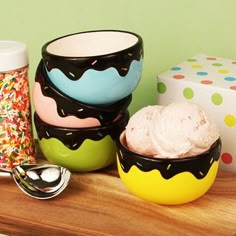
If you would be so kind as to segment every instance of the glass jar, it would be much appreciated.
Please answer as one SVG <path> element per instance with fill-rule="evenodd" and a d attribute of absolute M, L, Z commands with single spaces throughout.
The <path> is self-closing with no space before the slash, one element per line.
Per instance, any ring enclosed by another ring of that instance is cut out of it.
<path fill-rule="evenodd" d="M 18 164 L 29 163 L 35 163 L 35 152 L 33 138 L 31 112 L 31 108 L 28 75 L 28 53 L 27 46 L 23 43 L 15 41 L 0 41 L 0 167 L 11 169 Z"/>

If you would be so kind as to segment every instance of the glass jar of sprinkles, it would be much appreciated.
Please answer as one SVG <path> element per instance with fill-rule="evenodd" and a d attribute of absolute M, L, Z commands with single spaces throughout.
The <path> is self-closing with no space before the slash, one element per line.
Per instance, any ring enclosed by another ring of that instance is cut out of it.
<path fill-rule="evenodd" d="M 35 152 L 33 140 L 32 125 L 31 114 L 30 97 L 28 77 L 28 53 L 27 46 L 23 43 L 15 41 L 0 41 L 0 167 L 11 169 L 18 164 L 29 163 L 35 163 Z"/>

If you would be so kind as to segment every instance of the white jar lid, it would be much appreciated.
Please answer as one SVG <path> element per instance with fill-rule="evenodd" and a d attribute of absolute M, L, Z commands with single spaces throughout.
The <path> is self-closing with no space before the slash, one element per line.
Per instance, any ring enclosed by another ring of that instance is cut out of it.
<path fill-rule="evenodd" d="M 28 65 L 29 61 L 28 56 L 28 52 L 27 47 L 24 43 L 16 41 L 0 41 L 0 72 L 4 72 L 13 70 L 17 69 L 22 68 Z"/>

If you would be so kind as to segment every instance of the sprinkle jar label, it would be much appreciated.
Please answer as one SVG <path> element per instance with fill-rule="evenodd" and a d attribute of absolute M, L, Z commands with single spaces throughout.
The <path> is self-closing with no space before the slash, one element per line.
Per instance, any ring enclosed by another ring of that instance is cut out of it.
<path fill-rule="evenodd" d="M 9 72 L 0 73 L 0 144 L 1 142 L 0 151 L 0 166 L 6 168 L 10 169 L 17 165 L 21 163 L 35 163 L 35 155 L 33 143 L 33 139 L 31 123 L 31 118 L 30 99 L 28 79 L 28 67 L 24 67 L 24 68 L 17 70 Z"/>

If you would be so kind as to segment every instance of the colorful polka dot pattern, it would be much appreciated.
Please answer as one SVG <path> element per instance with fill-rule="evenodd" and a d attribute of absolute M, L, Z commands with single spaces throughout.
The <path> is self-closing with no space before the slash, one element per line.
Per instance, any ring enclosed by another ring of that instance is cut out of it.
<path fill-rule="evenodd" d="M 226 126 L 231 127 L 232 127 L 236 126 L 236 117 L 234 115 L 228 114 L 227 114 L 224 119 L 224 122 Z"/>
<path fill-rule="evenodd" d="M 223 163 L 227 164 L 231 164 L 233 160 L 233 158 L 231 154 L 229 153 L 222 153 L 221 158 L 221 159 L 223 162 Z"/>
<path fill-rule="evenodd" d="M 205 85 L 209 85 L 209 84 L 233 90 L 236 90 L 236 61 L 228 59 L 216 57 L 208 57 L 204 55 L 198 55 L 197 57 L 191 58 L 184 62 L 172 68 L 166 73 L 171 74 L 172 79 L 183 79 L 191 81 L 198 82 Z"/>
<path fill-rule="evenodd" d="M 159 76 L 159 80 L 157 88 L 159 94 L 164 95 L 168 91 L 168 87 L 165 82 L 165 78 L 172 79 L 179 82 L 184 81 L 191 83 L 183 83 L 182 92 L 182 97 L 186 100 L 194 100 L 195 94 L 197 97 L 197 90 L 196 92 L 194 84 L 198 83 L 199 85 L 206 86 L 212 86 L 216 87 L 215 92 L 211 92 L 209 102 L 215 107 L 227 106 L 226 102 L 224 100 L 224 93 L 222 93 L 222 88 L 226 89 L 230 91 L 236 91 L 236 60 L 232 60 L 228 59 L 203 55 L 197 55 L 174 67 Z M 220 121 L 226 129 L 235 129 L 235 136 L 236 134 L 236 111 L 230 112 L 231 106 L 228 106 L 227 112 L 224 116 L 223 120 Z M 233 155 L 229 150 L 223 150 L 221 157 L 221 161 L 224 165 L 228 166 L 234 164 L 236 169 L 236 149 Z M 214 91 L 212 89 L 208 91 Z M 236 141 L 236 135 L 234 139 Z"/>
<path fill-rule="evenodd" d="M 194 93 L 193 89 L 187 87 L 187 89 L 186 87 L 183 91 L 183 94 L 186 99 L 192 99 L 194 95 Z"/>
<path fill-rule="evenodd" d="M 212 94 L 212 98 L 211 96 L 212 100 L 211 98 L 213 104 L 216 105 L 221 105 L 223 102 L 223 96 L 222 98 L 221 94 L 217 93 Z"/>

